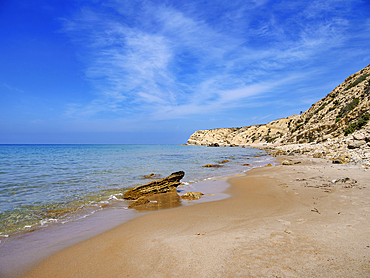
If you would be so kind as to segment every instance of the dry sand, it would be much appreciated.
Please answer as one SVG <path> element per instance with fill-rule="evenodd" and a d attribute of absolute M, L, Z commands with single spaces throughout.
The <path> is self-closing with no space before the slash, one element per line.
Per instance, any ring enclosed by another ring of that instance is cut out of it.
<path fill-rule="evenodd" d="M 334 165 L 324 160 L 301 157 L 293 157 L 293 162 L 299 160 L 301 164 L 260 168 L 248 172 L 246 176 L 230 179 L 231 186 L 227 192 L 231 197 L 224 200 L 161 211 L 139 217 L 100 235 L 63 250 L 45 260 L 27 273 L 25 277 L 370 277 L 370 191 L 369 172 L 360 166 L 342 165 Z M 357 180 L 356 184 L 338 182 L 334 184 L 330 180 L 347 177 Z"/>

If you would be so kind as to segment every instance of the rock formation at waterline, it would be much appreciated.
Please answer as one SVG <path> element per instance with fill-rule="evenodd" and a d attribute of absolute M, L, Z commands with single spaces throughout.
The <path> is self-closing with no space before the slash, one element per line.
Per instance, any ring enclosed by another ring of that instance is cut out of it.
<path fill-rule="evenodd" d="M 175 191 L 180 184 L 181 184 L 180 180 L 184 177 L 185 173 L 186 172 L 180 171 L 173 173 L 169 176 L 158 180 L 152 181 L 146 184 L 133 188 L 128 191 L 124 193 L 124 199 L 135 200 L 143 196 L 147 196 L 155 194 L 164 193 Z"/>
<path fill-rule="evenodd" d="M 312 155 L 316 157 L 325 157 L 335 159 L 341 156 L 343 162 L 361 161 L 369 163 L 370 157 L 370 65 L 350 76 L 325 97 L 312 105 L 309 109 L 300 115 L 296 115 L 276 120 L 264 125 L 256 125 L 237 128 L 224 128 L 209 130 L 200 130 L 191 135 L 188 141 L 189 145 L 227 146 L 246 145 L 257 143 L 263 143 L 272 146 L 275 150 L 279 150 L 283 153 L 302 153 Z"/>
<path fill-rule="evenodd" d="M 276 120 L 264 125 L 255 125 L 238 128 L 223 128 L 208 130 L 200 130 L 191 135 L 187 143 L 190 145 L 201 145 L 226 147 L 230 146 L 243 145 L 254 143 L 258 143 L 271 142 L 289 132 L 289 125 L 291 121 L 300 116 L 292 116 L 290 117 Z"/>

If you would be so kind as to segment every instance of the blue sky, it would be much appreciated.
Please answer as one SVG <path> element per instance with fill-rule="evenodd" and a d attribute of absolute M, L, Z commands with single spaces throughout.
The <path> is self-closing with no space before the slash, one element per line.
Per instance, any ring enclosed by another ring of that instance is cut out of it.
<path fill-rule="evenodd" d="M 223 127 L 235 127 L 264 123 L 304 111 L 355 72 L 370 64 L 370 1 L 364 0 L 269 1 L 265 0 L 241 1 L 159 1 L 39 0 L 35 1 L 15 0 L 1 0 L 0 8 L 0 143 L 107 143 L 111 144 L 146 143 L 184 143 L 195 130 Z"/>

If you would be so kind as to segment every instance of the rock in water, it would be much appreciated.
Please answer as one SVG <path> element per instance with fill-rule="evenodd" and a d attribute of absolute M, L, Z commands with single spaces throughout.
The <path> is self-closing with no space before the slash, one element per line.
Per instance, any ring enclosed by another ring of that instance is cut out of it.
<path fill-rule="evenodd" d="M 207 164 L 201 167 L 208 167 L 206 168 L 215 167 L 217 168 L 218 167 L 222 167 L 222 165 L 214 164 Z"/>
<path fill-rule="evenodd" d="M 188 192 L 184 194 L 180 197 L 183 199 L 188 200 L 196 200 L 200 199 L 202 195 L 204 195 L 203 193 L 199 192 Z"/>
<path fill-rule="evenodd" d="M 154 181 L 148 183 L 131 189 L 124 194 L 124 199 L 133 200 L 135 200 L 142 196 L 146 196 L 160 193 L 164 193 L 176 190 L 177 186 L 181 184 L 180 180 L 184 177 L 185 173 L 184 171 L 180 171 L 178 172 L 172 173 L 170 176 Z"/>
<path fill-rule="evenodd" d="M 150 202 L 147 197 L 143 196 L 139 198 L 127 207 L 130 208 L 128 209 L 132 208 L 142 205 L 146 204 Z"/>

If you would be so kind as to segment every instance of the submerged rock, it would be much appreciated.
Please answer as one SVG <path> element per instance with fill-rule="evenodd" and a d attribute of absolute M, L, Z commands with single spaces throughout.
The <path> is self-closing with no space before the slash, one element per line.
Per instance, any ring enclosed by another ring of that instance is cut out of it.
<path fill-rule="evenodd" d="M 177 186 L 181 184 L 180 180 L 184 177 L 185 173 L 184 171 L 181 171 L 173 173 L 169 176 L 155 181 L 152 181 L 148 183 L 131 189 L 124 194 L 124 199 L 133 200 L 135 200 L 142 196 L 147 196 L 160 193 L 165 193 L 176 190 Z"/>
<path fill-rule="evenodd" d="M 149 179 L 160 178 L 161 176 L 161 174 L 156 174 L 152 173 L 148 175 L 143 176 L 145 177 L 143 178 Z"/>
<path fill-rule="evenodd" d="M 188 192 L 184 194 L 180 197 L 183 199 L 188 200 L 196 200 L 200 199 L 202 195 L 204 195 L 203 193 L 199 192 Z"/>
<path fill-rule="evenodd" d="M 150 202 L 147 197 L 143 196 L 139 198 L 134 202 L 127 207 L 130 208 L 134 208 L 134 207 L 146 204 Z"/>
<path fill-rule="evenodd" d="M 214 164 L 207 164 L 203 166 L 201 167 L 222 167 L 222 165 Z"/>

